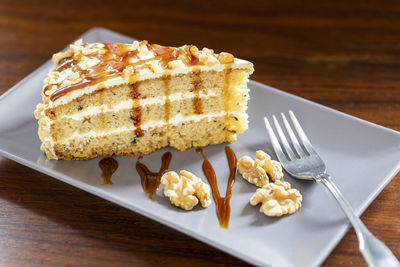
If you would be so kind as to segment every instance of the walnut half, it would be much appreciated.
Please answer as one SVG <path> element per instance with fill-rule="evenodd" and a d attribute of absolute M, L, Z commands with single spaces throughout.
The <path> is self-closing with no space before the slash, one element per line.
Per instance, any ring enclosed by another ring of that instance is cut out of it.
<path fill-rule="evenodd" d="M 238 162 L 238 170 L 241 175 L 249 182 L 255 184 L 260 187 L 267 185 L 269 182 L 269 178 L 274 181 L 279 180 L 283 178 L 283 174 L 281 164 L 275 160 L 271 160 L 271 157 L 263 151 L 260 150 L 255 152 L 257 156 L 254 160 L 247 156 L 242 157 Z"/>
<path fill-rule="evenodd" d="M 302 197 L 301 193 L 296 189 L 291 188 L 291 185 L 287 182 L 275 181 L 275 183 L 270 183 L 261 188 L 259 188 L 251 198 L 250 203 L 254 206 L 261 203 L 260 212 L 262 212 L 268 216 L 281 216 L 286 214 L 290 214 L 295 212 L 301 207 Z"/>
<path fill-rule="evenodd" d="M 164 186 L 164 195 L 169 197 L 171 203 L 186 210 L 190 210 L 197 205 L 200 199 L 201 207 L 207 207 L 211 204 L 210 191 L 210 186 L 204 183 L 201 179 L 197 177 L 193 174 L 185 170 L 181 170 L 179 177 L 176 172 L 172 171 L 166 173 L 161 177 L 161 182 Z"/>

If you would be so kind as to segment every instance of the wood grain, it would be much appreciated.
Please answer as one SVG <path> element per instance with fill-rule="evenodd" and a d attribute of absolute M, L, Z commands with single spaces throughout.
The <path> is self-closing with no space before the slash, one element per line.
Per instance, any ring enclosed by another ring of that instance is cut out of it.
<path fill-rule="evenodd" d="M 0 0 L 0 94 L 4 92 L 89 28 L 102 26 L 142 40 L 146 39 L 154 43 L 174 45 L 191 44 L 210 47 L 217 51 L 227 51 L 253 62 L 256 70 L 252 79 L 389 128 L 400 131 L 400 6 L 397 1 L 227 1 L 200 2 L 170 1 L 76 1 L 30 1 Z M 101 266 L 156 265 L 174 266 L 181 265 L 246 265 L 242 261 L 146 218 L 4 158 L 0 158 L 0 264 L 9 266 L 38 265 L 60 266 L 71 265 Z M 400 178 L 398 174 L 366 211 L 362 217 L 368 228 L 400 257 Z M 359 253 L 355 234 L 351 229 L 326 261 L 324 266 L 359 266 L 365 264 Z"/>

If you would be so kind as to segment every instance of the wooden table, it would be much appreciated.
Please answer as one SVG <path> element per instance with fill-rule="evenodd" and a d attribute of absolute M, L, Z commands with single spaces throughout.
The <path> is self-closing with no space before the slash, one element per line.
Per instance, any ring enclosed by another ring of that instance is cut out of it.
<path fill-rule="evenodd" d="M 65 1 L 8 1 L 0 0 L 0 93 L 4 92 L 89 28 L 103 26 L 136 38 L 167 45 L 195 44 L 233 53 L 237 57 L 253 61 L 256 70 L 252 79 L 358 117 L 400 131 L 400 6 L 397 1 L 318 1 L 304 5 L 303 1 L 231 1 L 206 3 L 201 1 L 190 2 L 166 1 Z M 4 158 L 0 158 L 0 265 L 53 265 L 123 266 L 136 264 L 145 265 L 244 265 L 244 262 L 149 219 Z M 400 178 L 398 174 L 372 204 L 362 217 L 368 228 L 400 257 Z M 326 261 L 324 266 L 353 266 L 364 265 L 354 231 L 350 230 Z"/>

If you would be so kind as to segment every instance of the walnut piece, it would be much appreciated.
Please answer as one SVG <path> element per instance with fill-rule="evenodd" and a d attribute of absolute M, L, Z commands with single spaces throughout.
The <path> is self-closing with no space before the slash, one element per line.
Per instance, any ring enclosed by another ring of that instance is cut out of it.
<path fill-rule="evenodd" d="M 200 199 L 202 207 L 207 207 L 211 204 L 210 191 L 210 186 L 204 183 L 201 179 L 197 177 L 193 174 L 185 170 L 181 170 L 179 177 L 176 172 L 172 171 L 166 173 L 161 177 L 161 182 L 164 186 L 164 195 L 170 198 L 171 203 L 186 210 L 190 210 L 197 205 Z"/>
<path fill-rule="evenodd" d="M 268 216 L 281 216 L 286 214 L 290 214 L 295 212 L 301 207 L 302 197 L 301 193 L 297 189 L 291 188 L 291 185 L 287 182 L 275 181 L 275 183 L 270 183 L 261 188 L 259 188 L 251 198 L 250 203 L 254 206 L 261 203 L 260 212 L 262 212 Z"/>
<path fill-rule="evenodd" d="M 283 174 L 281 164 L 275 160 L 271 160 L 271 156 L 260 150 L 256 152 L 257 158 L 253 160 L 249 156 L 245 156 L 241 158 L 238 162 L 238 171 L 247 181 L 260 187 L 267 185 L 269 182 L 269 178 L 274 181 L 279 180 L 283 178 Z"/>
<path fill-rule="evenodd" d="M 181 61 L 183 60 L 178 60 L 180 59 L 171 61 L 167 64 L 170 69 L 180 68 L 184 68 L 185 66 L 185 64 Z"/>
<path fill-rule="evenodd" d="M 221 52 L 217 57 L 220 63 L 223 64 L 234 63 L 234 56 L 232 54 L 224 52 Z"/>

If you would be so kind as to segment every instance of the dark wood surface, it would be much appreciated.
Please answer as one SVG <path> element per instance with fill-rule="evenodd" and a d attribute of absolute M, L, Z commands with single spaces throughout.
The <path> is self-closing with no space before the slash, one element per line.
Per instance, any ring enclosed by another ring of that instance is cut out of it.
<path fill-rule="evenodd" d="M 146 39 L 153 43 L 172 45 L 194 44 L 232 53 L 236 56 L 253 62 L 256 70 L 252 79 L 375 123 L 400 131 L 400 6 L 398 1 L 216 1 L 209 2 L 148 1 L 32 1 L 0 0 L 0 94 L 4 92 L 89 28 L 103 26 L 139 39 Z M 242 261 L 149 219 L 4 158 L 0 157 L 0 265 L 16 266 L 27 265 L 49 265 L 53 266 L 74 265 L 100 266 L 155 265 L 246 265 Z M 394 178 L 367 210 L 362 217 L 368 228 L 400 257 L 400 176 Z M 351 229 L 325 262 L 324 266 L 363 266 L 355 233 Z"/>

